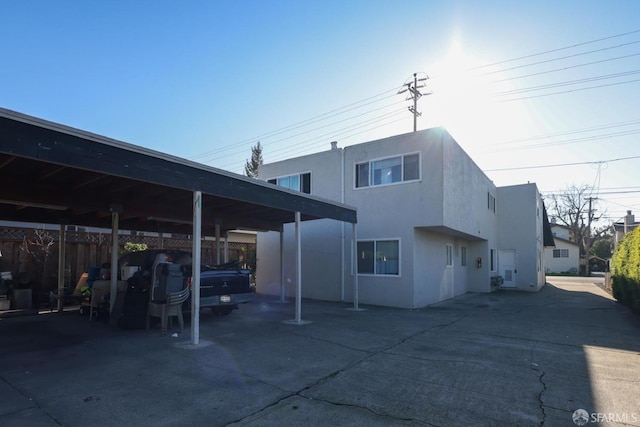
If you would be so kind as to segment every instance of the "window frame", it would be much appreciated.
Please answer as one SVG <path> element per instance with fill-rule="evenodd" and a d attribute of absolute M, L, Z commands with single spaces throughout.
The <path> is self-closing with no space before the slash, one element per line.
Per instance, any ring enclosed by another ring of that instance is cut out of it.
<path fill-rule="evenodd" d="M 402 258 L 401 247 L 401 238 L 376 238 L 374 239 L 358 239 L 356 242 L 356 254 L 358 254 L 355 265 L 355 271 L 358 276 L 385 277 L 391 277 L 396 278 L 401 277 L 401 262 Z M 360 259 L 359 254 L 359 243 L 373 243 L 373 253 L 377 254 L 377 246 L 379 242 L 397 242 L 397 248 L 398 257 L 397 262 L 397 274 L 393 274 L 377 273 L 378 269 L 376 256 L 373 257 L 373 272 L 371 273 L 367 272 L 361 273 L 359 269 L 359 264 L 358 259 Z"/>
<path fill-rule="evenodd" d="M 496 203 L 497 205 L 496 197 L 489 190 L 487 193 L 487 204 L 488 210 L 494 213 L 496 213 Z"/>
<path fill-rule="evenodd" d="M 266 179 L 267 182 L 282 188 L 286 188 L 291 190 L 300 192 L 304 194 L 312 194 L 312 186 L 311 171 L 307 171 L 305 172 L 295 173 L 284 175 L 279 176 Z M 282 186 L 278 184 L 278 181 L 284 179 L 289 179 L 292 177 L 297 177 L 298 181 L 298 189 L 294 189 L 289 187 Z M 303 191 L 305 186 L 305 176 L 308 176 L 308 188 L 309 192 Z"/>
<path fill-rule="evenodd" d="M 448 243 L 444 246 L 446 246 L 446 255 L 445 266 L 448 267 L 452 267 L 454 266 L 453 245 L 449 243 Z"/>
<path fill-rule="evenodd" d="M 463 267 L 467 267 L 467 248 L 466 246 L 462 246 L 460 247 L 461 251 L 461 266 Z"/>
<path fill-rule="evenodd" d="M 421 181 L 422 177 L 422 154 L 419 150 L 414 152 L 409 152 L 391 156 L 376 158 L 354 163 L 353 171 L 353 186 L 354 190 L 377 187 L 381 187 Z M 399 174 L 400 180 L 388 183 L 384 183 L 374 184 L 374 178 L 375 170 L 373 166 L 376 162 L 382 162 L 386 160 L 390 160 L 400 158 L 400 170 Z M 405 158 L 414 156 L 417 156 L 417 178 L 409 179 L 405 179 L 406 169 Z M 359 185 L 361 181 L 361 167 L 366 167 L 366 174 L 367 180 L 366 185 Z"/>
<path fill-rule="evenodd" d="M 553 249 L 553 258 L 569 258 L 569 249 L 563 248 L 559 248 L 557 249 Z M 557 256 L 555 255 L 558 254 Z"/>

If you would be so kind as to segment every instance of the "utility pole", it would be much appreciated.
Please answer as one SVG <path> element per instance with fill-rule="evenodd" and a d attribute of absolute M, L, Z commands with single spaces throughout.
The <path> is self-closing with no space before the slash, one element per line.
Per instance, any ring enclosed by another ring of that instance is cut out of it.
<path fill-rule="evenodd" d="M 418 72 L 413 74 L 413 79 L 403 84 L 403 88 L 396 93 L 400 94 L 408 92 L 407 100 L 413 100 L 413 106 L 409 106 L 408 109 L 413 115 L 413 131 L 416 132 L 417 130 L 417 117 L 422 115 L 417 109 L 417 100 L 423 96 L 423 94 L 418 90 L 427 86 L 423 83 L 418 83 L 426 81 L 429 77 L 425 74 L 425 77 L 419 78 L 417 76 Z M 425 95 L 430 95 L 431 92 L 424 94 Z"/>
<path fill-rule="evenodd" d="M 592 211 L 593 211 L 592 206 L 593 201 L 598 199 L 594 197 L 588 197 L 589 206 L 588 207 L 588 224 L 586 232 L 586 236 L 584 248 L 585 248 L 585 256 L 586 260 L 585 271 L 587 277 L 590 276 L 589 255 L 591 244 L 591 224 L 593 216 Z"/>

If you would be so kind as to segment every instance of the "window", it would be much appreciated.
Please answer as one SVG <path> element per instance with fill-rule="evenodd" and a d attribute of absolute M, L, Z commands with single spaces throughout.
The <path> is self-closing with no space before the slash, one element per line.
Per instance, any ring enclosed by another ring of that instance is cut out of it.
<path fill-rule="evenodd" d="M 267 180 L 268 182 L 279 186 L 308 194 L 312 193 L 311 192 L 311 173 L 305 173 L 299 174 L 286 176 Z"/>
<path fill-rule="evenodd" d="M 494 196 L 489 192 L 487 193 L 488 209 L 491 211 L 495 213 L 496 211 L 496 201 L 495 196 Z"/>
<path fill-rule="evenodd" d="M 446 244 L 446 266 L 449 267 L 453 266 L 453 245 L 449 244 Z"/>
<path fill-rule="evenodd" d="M 569 250 L 567 249 L 554 249 L 553 252 L 553 258 L 568 258 L 569 256 Z"/>
<path fill-rule="evenodd" d="M 391 184 L 394 183 L 418 180 L 420 176 L 419 159 L 419 154 L 410 154 L 367 162 L 359 163 L 355 165 L 355 184 L 356 188 Z"/>
<path fill-rule="evenodd" d="M 399 240 L 377 240 L 375 241 L 360 241 L 357 243 L 358 255 L 357 268 L 358 274 L 389 275 L 399 275 Z"/>
<path fill-rule="evenodd" d="M 496 271 L 496 260 L 497 262 L 496 255 L 496 251 L 495 249 L 491 249 L 490 252 L 490 271 Z"/>
<path fill-rule="evenodd" d="M 466 267 L 467 265 L 467 249 L 465 246 L 461 246 L 461 266 Z"/>

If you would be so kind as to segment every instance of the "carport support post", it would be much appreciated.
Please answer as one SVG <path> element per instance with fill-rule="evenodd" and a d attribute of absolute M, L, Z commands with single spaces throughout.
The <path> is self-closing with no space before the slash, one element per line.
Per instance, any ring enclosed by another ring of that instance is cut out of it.
<path fill-rule="evenodd" d="M 225 232 L 224 243 L 224 258 L 223 256 L 224 263 L 228 263 L 229 261 L 229 236 L 228 232 Z"/>
<path fill-rule="evenodd" d="M 110 301 L 110 314 L 113 315 L 114 308 L 117 296 L 118 268 L 119 230 L 119 213 L 122 212 L 122 206 L 113 204 L 110 208 L 112 215 L 112 239 L 111 256 Z"/>
<path fill-rule="evenodd" d="M 191 343 L 195 345 L 199 344 L 199 322 L 200 300 L 200 277 L 201 255 L 201 240 L 202 208 L 202 195 L 201 191 L 193 191 L 193 222 L 192 245 L 192 271 L 191 294 Z M 219 225 L 215 226 L 218 230 Z"/>
<path fill-rule="evenodd" d="M 299 211 L 295 212 L 295 228 L 296 250 L 296 300 L 295 319 L 296 323 L 301 323 L 301 279 L 301 244 L 300 225 L 301 215 Z"/>
<path fill-rule="evenodd" d="M 358 244 L 357 235 L 357 223 L 352 223 L 353 233 L 353 264 L 353 287 L 354 285 L 353 294 L 353 301 L 354 305 L 353 308 L 349 308 L 348 310 L 357 311 L 363 311 L 367 309 L 359 308 L 359 300 L 358 277 L 358 255 L 357 242 Z"/>
<path fill-rule="evenodd" d="M 281 281 L 281 288 L 280 303 L 286 303 L 285 296 L 285 284 L 284 251 L 284 224 L 280 226 L 280 234 L 279 238 L 280 242 L 280 259 Z"/>
<path fill-rule="evenodd" d="M 217 218 L 216 217 L 215 224 L 215 229 L 216 251 L 216 264 L 219 265 L 221 264 L 221 248 L 220 241 L 221 237 L 220 232 L 221 220 Z"/>
<path fill-rule="evenodd" d="M 285 320 L 283 323 L 297 325 L 304 325 L 310 323 L 310 321 L 303 321 L 301 318 L 301 290 L 302 286 L 301 269 L 301 239 L 300 230 L 301 212 L 295 212 L 295 229 L 296 251 L 296 284 L 295 307 L 295 318 L 290 320 Z"/>
<path fill-rule="evenodd" d="M 61 223 L 59 227 L 59 248 L 58 271 L 58 290 L 57 311 L 62 313 L 64 305 L 64 291 L 65 253 L 66 239 L 65 228 L 65 224 Z"/>

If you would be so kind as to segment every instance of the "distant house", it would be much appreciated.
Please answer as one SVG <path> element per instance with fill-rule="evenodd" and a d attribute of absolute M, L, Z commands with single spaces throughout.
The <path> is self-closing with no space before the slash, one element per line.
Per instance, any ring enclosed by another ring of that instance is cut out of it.
<path fill-rule="evenodd" d="M 616 246 L 623 237 L 629 232 L 634 230 L 640 223 L 635 221 L 635 218 L 631 210 L 628 210 L 627 213 L 622 222 L 617 222 L 613 224 L 614 234 L 614 245 Z"/>
<path fill-rule="evenodd" d="M 544 251 L 545 235 L 543 231 L 546 215 L 536 184 L 496 187 L 445 129 L 434 128 L 341 148 L 332 142 L 330 150 L 273 163 L 262 164 L 259 179 L 356 207 L 358 211 L 357 235 L 354 243 L 353 229 L 331 220 L 306 221 L 300 225 L 302 252 L 302 297 L 328 300 L 352 300 L 354 277 L 358 278 L 360 303 L 411 308 L 426 306 L 468 292 L 490 292 L 497 287 L 537 292 L 545 283 Z M 257 291 L 279 296 L 282 284 L 288 296 L 294 295 L 295 273 L 295 252 L 294 225 L 285 225 L 282 232 L 262 232 L 257 237 Z M 502 282 L 494 280 L 500 275 Z"/>
<path fill-rule="evenodd" d="M 551 223 L 551 229 L 554 239 L 555 247 L 546 247 L 544 251 L 546 273 L 553 274 L 569 273 L 576 274 L 579 272 L 580 258 L 580 250 L 579 245 L 571 240 L 571 236 L 570 229 L 563 225 Z"/>

